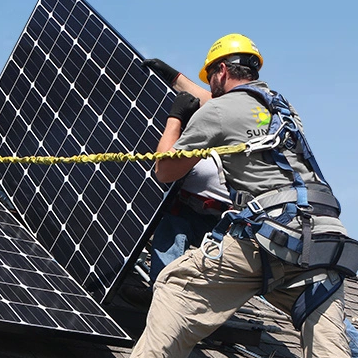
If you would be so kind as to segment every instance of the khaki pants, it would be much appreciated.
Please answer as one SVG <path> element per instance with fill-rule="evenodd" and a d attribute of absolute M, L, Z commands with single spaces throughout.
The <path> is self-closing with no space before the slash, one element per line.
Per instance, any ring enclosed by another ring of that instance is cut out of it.
<path fill-rule="evenodd" d="M 224 252 L 219 260 L 208 259 L 202 253 L 200 249 L 188 252 L 164 268 L 156 281 L 153 301 L 148 314 L 146 327 L 130 357 L 151 358 L 167 357 L 174 358 L 187 357 L 197 342 L 206 337 L 218 328 L 248 300 L 260 291 L 262 283 L 262 272 L 260 254 L 255 244 L 250 241 L 234 239 L 227 235 L 224 239 Z M 308 317 L 302 327 L 301 336 L 304 357 L 335 358 L 351 357 L 345 332 L 343 307 L 344 303 L 343 286 Z M 279 285 L 292 279 L 303 271 L 273 258 L 271 264 L 274 281 L 269 288 L 270 292 L 265 296 L 272 304 L 288 313 L 297 297 L 302 291 L 302 287 L 292 289 L 280 290 Z"/>

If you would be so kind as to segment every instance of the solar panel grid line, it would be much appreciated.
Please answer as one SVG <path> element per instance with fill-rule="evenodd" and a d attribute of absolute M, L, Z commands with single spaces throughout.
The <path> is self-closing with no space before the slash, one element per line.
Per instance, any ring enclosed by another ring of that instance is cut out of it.
<path fill-rule="evenodd" d="M 141 66 L 141 55 L 91 8 L 86 2 L 70 0 L 63 2 L 41 0 L 37 5 L 7 65 L 8 71 L 4 71 L 4 88 L 0 87 L 0 103 L 7 107 L 4 115 L 7 140 L 0 146 L 0 152 L 13 152 L 20 156 L 36 153 L 67 156 L 105 152 L 153 152 L 164 128 L 167 115 L 175 94 L 160 78 L 151 71 Z M 104 303 L 113 293 L 128 264 L 149 237 L 160 209 L 169 194 L 171 186 L 158 183 L 153 173 L 154 163 L 146 162 L 76 165 L 59 165 L 38 169 L 32 165 L 7 166 L 2 175 L 1 183 L 31 230 L 76 280 L 88 290 L 98 302 Z M 13 104 L 10 99 L 13 87 L 14 73 L 29 82 L 28 93 L 16 93 L 17 102 Z"/>
<path fill-rule="evenodd" d="M 45 255 L 43 250 L 41 248 L 42 255 L 40 256 L 44 257 Z M 22 297 L 21 301 L 22 305 L 25 300 L 24 297 Z M 8 233 L 10 230 L 8 229 L 12 226 L 8 225 L 7 228 Z M 62 270 L 61 273 L 67 276 L 67 274 Z M 35 270 L 33 266 L 30 266 L 29 269 L 31 269 L 31 268 Z M 11 285 L 7 284 L 7 288 L 11 287 Z M 13 262 L 17 262 L 19 261 L 18 258 Z M 11 222 L 8 219 L 4 221 L 7 222 Z M 29 254 L 28 257 L 29 259 L 31 256 L 31 254 Z M 22 277 L 24 280 L 24 274 L 23 272 Z M 21 271 L 25 272 L 23 270 L 19 270 L 17 271 Z M 31 303 L 31 299 L 29 303 L 28 301 L 29 305 Z M 26 238 L 29 238 L 29 236 L 26 236 Z M 25 265 L 21 265 L 22 268 Z M 17 270 L 13 269 L 11 270 L 15 271 Z M 46 295 L 47 297 L 48 295 L 48 291 Z M 34 280 L 30 282 L 35 282 Z M 35 251 L 38 253 L 38 250 Z M 24 232 L 22 235 L 24 236 Z M 15 236 L 17 235 L 13 235 L 11 236 Z M 68 327 L 66 328 L 70 328 L 72 327 Z M 13 265 L 12 263 L 11 268 Z M 38 305 L 41 306 L 41 304 Z M 21 308 L 24 309 L 24 307 Z M 30 309 L 29 306 L 28 309 Z M 32 249 L 33 251 L 33 246 Z M 43 288 L 45 287 L 40 287 Z M 51 302 L 53 301 L 52 299 Z M 41 292 L 43 292 L 42 290 Z M 13 222 L 12 223 L 13 225 Z M 23 248 L 23 245 L 22 246 Z M 28 298 L 29 300 L 29 297 Z"/>
<path fill-rule="evenodd" d="M 103 52 L 106 52 L 106 47 L 102 47 L 101 49 L 105 51 Z M 104 68 L 106 64 L 104 62 L 103 67 Z M 107 29 L 104 29 L 103 32 L 104 33 Z M 106 100 L 105 102 L 107 102 Z"/>
<path fill-rule="evenodd" d="M 37 334 L 36 328 L 53 330 L 66 336 L 75 333 L 76 337 L 121 345 L 130 346 L 132 343 L 130 338 L 115 322 L 68 274 L 35 239 L 29 231 L 25 228 L 0 204 L 0 315 L 0 330 L 5 326 L 9 330 L 21 333 Z"/>
<path fill-rule="evenodd" d="M 86 238 L 86 230 L 81 241 L 77 244 L 75 244 L 75 249 L 72 255 L 68 258 L 68 262 L 63 265 L 66 269 L 69 261 L 70 262 L 73 256 L 79 251 L 83 254 L 83 259 L 90 267 L 90 272 L 93 272 L 93 265 L 96 263 L 94 262 L 91 263 L 88 259 L 87 255 L 91 253 L 82 248 L 82 251 L 80 251 L 81 246 Z M 117 245 L 113 241 L 113 234 L 108 233 L 108 242 L 113 242 L 113 245 Z M 126 258 L 126 254 L 121 251 L 120 247 L 116 246 L 119 253 L 125 258 Z M 56 245 L 56 241 L 54 241 L 53 245 L 50 249 L 51 252 L 52 250 L 54 245 Z M 101 225 L 102 224 L 97 222 L 102 228 L 104 230 L 106 229 Z M 99 252 L 98 257 L 102 256 L 101 255 L 101 252 Z M 94 217 L 92 221 L 97 221 Z M 87 228 L 88 231 L 91 228 Z M 87 277 L 83 278 L 86 280 Z M 103 247 L 102 251 L 102 253 L 104 249 Z"/>

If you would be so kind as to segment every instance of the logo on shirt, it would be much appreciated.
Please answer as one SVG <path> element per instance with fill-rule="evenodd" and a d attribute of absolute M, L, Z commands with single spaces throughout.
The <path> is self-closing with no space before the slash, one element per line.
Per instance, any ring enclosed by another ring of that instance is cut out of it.
<path fill-rule="evenodd" d="M 255 109 L 251 109 L 252 113 L 253 111 L 253 116 L 258 124 L 257 123 L 257 128 L 259 128 L 264 125 L 268 125 L 271 119 L 271 115 L 269 111 L 266 108 L 257 106 Z"/>
<path fill-rule="evenodd" d="M 268 129 L 266 128 L 261 128 L 261 127 L 269 124 L 271 119 L 271 115 L 269 111 L 264 107 L 260 107 L 258 106 L 253 109 L 251 109 L 253 118 L 254 118 L 257 124 L 256 129 L 248 130 L 247 133 L 249 139 L 253 137 L 259 137 L 267 134 Z"/>

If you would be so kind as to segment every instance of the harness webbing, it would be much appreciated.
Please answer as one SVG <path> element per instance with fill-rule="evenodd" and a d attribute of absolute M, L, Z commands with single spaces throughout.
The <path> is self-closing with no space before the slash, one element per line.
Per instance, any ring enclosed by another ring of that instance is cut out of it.
<path fill-rule="evenodd" d="M 296 194 L 295 200 L 285 200 L 279 204 L 285 205 L 285 209 L 281 215 L 274 219 L 281 224 L 287 224 L 297 215 L 301 216 L 302 230 L 302 246 L 301 267 L 307 267 L 309 263 L 309 258 L 311 238 L 311 215 L 312 207 L 309 202 L 309 196 L 312 196 L 300 174 L 292 168 L 284 153 L 283 149 L 301 153 L 323 185 L 329 187 L 317 163 L 304 135 L 295 120 L 288 101 L 280 94 L 274 91 L 268 92 L 253 85 L 240 85 L 230 91 L 244 91 L 256 98 L 267 107 L 271 114 L 271 118 L 267 135 L 252 143 L 246 143 L 250 153 L 257 151 L 268 151 L 271 155 L 274 162 L 283 170 L 292 173 L 292 187 Z M 219 246 L 229 226 L 234 226 L 235 232 L 229 233 L 239 238 L 251 237 L 261 228 L 262 224 L 259 219 L 268 216 L 259 201 L 251 200 L 241 212 L 228 212 L 213 230 L 210 237 Z M 327 194 L 327 201 L 322 197 L 322 205 L 331 205 L 339 211 L 339 204 L 333 196 Z M 292 190 L 288 193 L 292 198 Z M 277 241 L 279 235 L 274 234 Z M 283 193 L 282 197 L 288 194 Z"/>
<path fill-rule="evenodd" d="M 269 135 L 273 134 L 280 137 L 280 141 L 286 148 L 291 150 L 296 148 L 302 151 L 304 159 L 308 161 L 314 171 L 322 183 L 328 185 L 321 171 L 310 147 L 304 135 L 296 123 L 287 100 L 280 94 L 274 91 L 267 92 L 255 86 L 247 85 L 241 85 L 232 89 L 231 91 L 244 91 L 252 95 L 257 98 L 261 99 L 270 112 L 271 116 L 268 133 Z M 300 186 L 304 185 L 304 184 L 298 173 L 294 172 L 284 155 L 277 146 L 270 151 L 274 160 L 281 169 L 291 171 L 294 175 L 294 181 L 293 185 Z M 289 134 L 289 138 L 286 138 L 287 134 Z"/>
<path fill-rule="evenodd" d="M 311 149 L 304 135 L 297 125 L 292 114 L 289 103 L 282 95 L 275 91 L 267 92 L 255 86 L 247 85 L 241 85 L 232 89 L 231 91 L 244 91 L 252 95 L 257 98 L 261 99 L 271 114 L 271 119 L 269 127 L 268 134 L 275 134 L 279 136 L 281 140 L 281 143 L 285 141 L 286 148 L 291 149 L 295 146 L 300 145 L 304 159 L 308 161 L 316 174 L 320 179 L 321 182 L 327 184 L 326 180 L 325 180 Z M 272 154 L 277 154 L 280 158 L 275 158 L 276 163 L 280 166 L 282 164 L 282 169 L 287 170 L 290 166 L 286 159 L 282 159 L 283 155 L 275 148 Z M 284 137 L 289 130 L 292 139 L 288 140 Z"/>
<path fill-rule="evenodd" d="M 297 192 L 297 207 L 302 220 L 302 233 L 303 237 L 302 260 L 302 267 L 308 267 L 309 259 L 309 251 L 311 239 L 310 206 L 308 199 L 307 188 L 300 174 L 292 168 L 280 147 L 282 146 L 290 150 L 298 150 L 302 151 L 304 159 L 308 161 L 311 167 L 320 180 L 322 184 L 328 185 L 321 171 L 310 147 L 305 137 L 295 121 L 288 102 L 282 95 L 277 92 L 273 91 L 269 93 L 257 87 L 248 85 L 242 85 L 234 88 L 232 91 L 245 91 L 257 98 L 261 99 L 271 113 L 271 120 L 269 126 L 268 135 L 274 135 L 280 137 L 280 145 L 270 150 L 272 158 L 277 165 L 282 169 L 292 173 L 293 180 L 292 185 Z"/>
<path fill-rule="evenodd" d="M 231 91 L 244 91 L 261 100 L 271 113 L 271 119 L 267 136 L 247 142 L 247 155 L 256 151 L 266 151 L 271 154 L 273 161 L 283 170 L 292 174 L 292 183 L 290 187 L 282 188 L 265 193 L 255 198 L 247 191 L 234 200 L 242 210 L 227 212 L 211 233 L 206 235 L 201 247 L 203 254 L 209 258 L 218 259 L 223 252 L 223 238 L 227 232 L 233 237 L 240 239 L 254 237 L 259 246 L 263 274 L 261 291 L 257 294 L 266 294 L 273 273 L 268 258 L 269 252 L 286 262 L 310 269 L 302 271 L 303 275 L 309 273 L 307 279 L 302 279 L 300 274 L 299 281 L 291 283 L 291 287 L 305 286 L 305 289 L 293 305 L 291 315 L 296 329 L 300 329 L 306 317 L 339 288 L 345 276 L 355 275 L 358 268 L 356 257 L 358 253 L 358 246 L 356 241 L 342 235 L 324 234 L 311 236 L 311 214 L 338 217 L 340 212 L 339 202 L 332 194 L 329 186 L 324 178 L 304 135 L 296 123 L 289 104 L 284 97 L 276 92 L 269 93 L 251 85 L 241 85 Z M 293 169 L 285 155 L 284 149 L 300 153 L 316 175 L 320 183 L 305 183 L 299 173 Z M 301 232 L 286 226 L 298 215 L 301 219 Z M 282 208 L 282 213 L 276 217 L 271 217 L 267 214 L 269 208 Z M 213 258 L 208 254 L 210 247 L 209 242 L 218 248 L 219 254 Z M 330 275 L 336 275 L 339 280 L 332 280 Z M 290 288 L 284 284 L 281 288 Z M 319 270 L 324 270 L 323 275 Z"/>

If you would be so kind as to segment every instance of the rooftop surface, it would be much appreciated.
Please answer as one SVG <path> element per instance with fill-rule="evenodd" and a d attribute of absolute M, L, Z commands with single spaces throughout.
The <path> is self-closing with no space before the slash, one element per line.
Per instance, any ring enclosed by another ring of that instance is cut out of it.
<path fill-rule="evenodd" d="M 269 358 L 292 358 L 301 357 L 299 342 L 299 333 L 294 330 L 288 316 L 269 305 L 259 297 L 254 297 L 249 301 L 236 313 L 224 334 L 229 338 L 229 342 L 216 341 L 216 339 L 200 342 L 193 351 L 189 358 L 236 358 L 240 357 Z M 0 336 L 0 358 L 7 358 L 129 358 L 132 348 L 110 346 L 83 341 L 42 336 L 28 336 L 6 333 Z M 135 339 L 140 333 L 144 325 L 146 313 L 127 304 L 117 295 L 107 309 L 115 320 L 119 320 L 122 327 Z M 346 279 L 346 312 L 347 316 L 357 328 L 358 316 L 358 305 L 357 298 L 358 278 Z M 236 342 L 236 337 L 238 342 L 243 339 L 250 344 L 244 345 Z M 135 282 L 131 276 L 131 283 Z"/>

